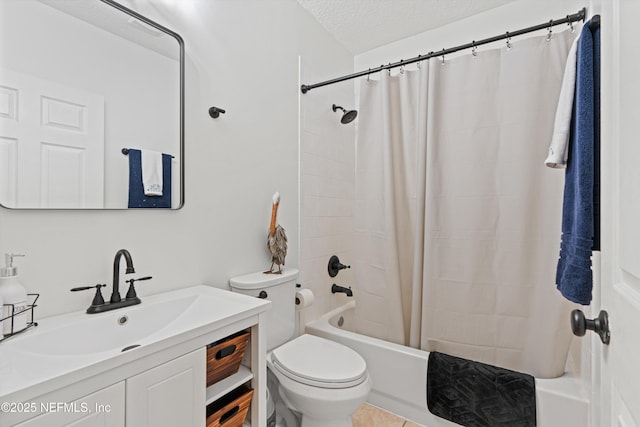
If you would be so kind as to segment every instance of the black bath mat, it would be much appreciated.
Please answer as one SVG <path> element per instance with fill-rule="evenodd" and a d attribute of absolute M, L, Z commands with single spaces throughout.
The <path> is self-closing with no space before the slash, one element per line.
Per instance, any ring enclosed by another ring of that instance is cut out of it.
<path fill-rule="evenodd" d="M 432 351 L 429 356 L 427 376 L 427 406 L 433 414 L 464 426 L 471 427 L 528 427 L 536 425 L 535 379 L 529 375 Z"/>

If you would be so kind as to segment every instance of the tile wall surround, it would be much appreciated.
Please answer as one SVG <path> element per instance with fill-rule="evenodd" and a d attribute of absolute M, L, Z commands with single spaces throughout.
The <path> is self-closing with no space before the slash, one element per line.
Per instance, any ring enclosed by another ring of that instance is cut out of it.
<path fill-rule="evenodd" d="M 344 264 L 351 264 L 353 222 L 355 151 L 355 132 L 357 121 L 344 125 L 340 123 L 341 113 L 331 111 L 334 103 L 348 109 L 354 108 L 353 83 L 349 82 L 315 89 L 300 97 L 300 240 L 300 283 L 314 292 L 316 302 L 303 312 L 303 321 L 310 321 L 346 302 L 350 299 L 342 294 L 332 294 L 330 290 L 333 283 L 345 286 L 353 286 L 354 276 L 351 270 L 343 270 L 334 278 L 329 277 L 327 270 L 328 261 L 331 255 L 337 255 Z M 308 84 L 326 79 L 337 73 L 330 65 L 313 62 L 313 58 L 301 58 L 301 81 Z"/>

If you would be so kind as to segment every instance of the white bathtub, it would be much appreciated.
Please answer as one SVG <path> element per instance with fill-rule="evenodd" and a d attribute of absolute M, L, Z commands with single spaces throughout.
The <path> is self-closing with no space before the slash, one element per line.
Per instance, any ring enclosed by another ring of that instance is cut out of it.
<path fill-rule="evenodd" d="M 407 347 L 352 332 L 348 329 L 354 320 L 355 301 L 351 301 L 306 325 L 306 332 L 342 343 L 358 352 L 366 361 L 368 370 L 373 383 L 373 388 L 367 402 L 410 420 L 429 427 L 457 425 L 433 415 L 428 411 L 426 403 L 426 381 L 428 352 Z M 589 426 L 589 408 L 585 393 L 576 377 L 567 375 L 554 379 L 536 379 L 537 427 L 582 427 Z"/>

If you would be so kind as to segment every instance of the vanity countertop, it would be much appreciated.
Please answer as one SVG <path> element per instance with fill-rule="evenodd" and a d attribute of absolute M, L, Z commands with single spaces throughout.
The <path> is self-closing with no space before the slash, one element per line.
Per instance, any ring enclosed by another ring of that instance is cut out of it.
<path fill-rule="evenodd" d="M 238 324 L 269 309 L 271 303 L 263 299 L 254 298 L 222 289 L 201 285 L 145 297 L 140 305 L 89 315 L 82 311 L 37 320 L 38 326 L 0 343 L 0 400 L 6 402 L 25 402 L 51 392 L 103 374 L 107 375 L 118 369 L 134 364 L 141 359 L 151 365 L 156 362 L 157 355 L 168 350 L 177 350 L 167 355 L 184 353 L 200 346 L 205 346 L 212 332 Z"/>

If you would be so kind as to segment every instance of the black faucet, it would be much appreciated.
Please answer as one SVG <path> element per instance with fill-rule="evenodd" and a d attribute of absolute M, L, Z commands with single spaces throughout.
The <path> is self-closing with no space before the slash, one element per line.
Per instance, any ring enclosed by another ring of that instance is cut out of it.
<path fill-rule="evenodd" d="M 331 289 L 332 293 L 345 293 L 347 297 L 352 297 L 353 293 L 350 287 L 346 288 L 338 285 L 334 283 Z"/>
<path fill-rule="evenodd" d="M 119 290 L 120 260 L 124 256 L 126 263 L 126 274 L 131 274 L 135 272 L 131 255 L 126 249 L 121 249 L 116 253 L 113 268 L 113 284 L 111 297 L 109 302 L 105 302 L 101 294 L 101 287 L 106 286 L 100 284 L 92 286 L 84 286 L 71 289 L 71 291 L 81 291 L 96 288 L 96 293 L 91 305 L 86 312 L 90 314 L 103 312 L 142 303 L 140 299 L 136 294 L 134 287 L 134 282 L 146 280 L 153 278 L 149 276 L 137 279 L 131 279 L 126 281 L 130 284 L 129 289 L 124 299 L 121 298 Z"/>
<path fill-rule="evenodd" d="M 121 297 L 119 291 L 119 283 L 120 261 L 122 256 L 126 257 L 125 258 L 126 264 L 126 270 L 125 274 L 130 274 L 135 273 L 132 258 L 128 250 L 124 249 L 120 249 L 115 256 L 113 268 L 113 283 L 112 292 L 110 300 L 111 304 L 121 302 Z"/>

